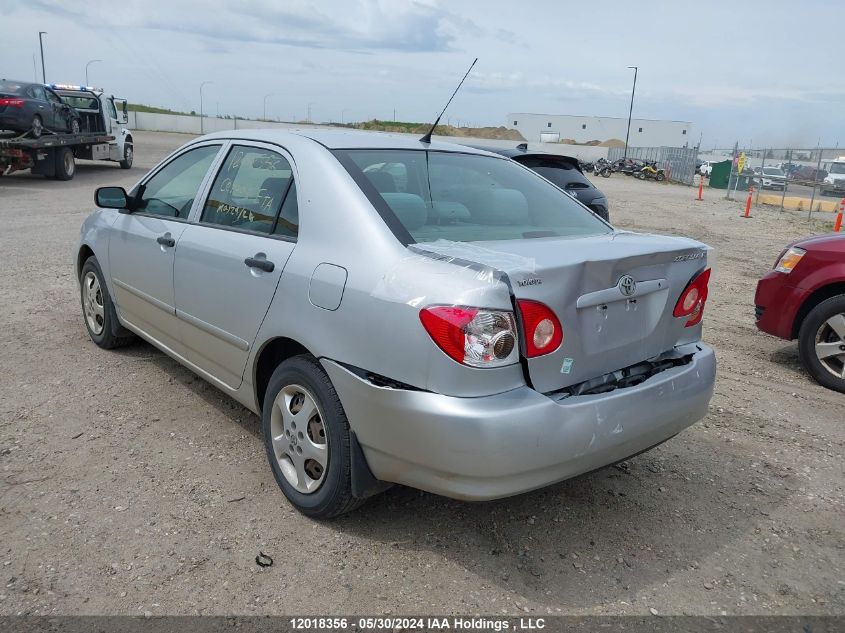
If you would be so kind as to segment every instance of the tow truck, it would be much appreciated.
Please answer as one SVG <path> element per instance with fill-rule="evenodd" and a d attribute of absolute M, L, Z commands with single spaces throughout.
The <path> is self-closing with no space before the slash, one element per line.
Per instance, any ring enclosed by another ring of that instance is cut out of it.
<path fill-rule="evenodd" d="M 85 86 L 65 84 L 46 84 L 62 97 L 64 101 L 75 108 L 82 117 L 79 134 L 44 132 L 40 138 L 27 138 L 28 133 L 16 136 L 0 137 L 0 175 L 6 175 L 15 171 L 28 169 L 34 174 L 40 174 L 50 179 L 71 180 L 76 173 L 76 159 L 113 161 L 119 163 L 122 170 L 131 168 L 134 156 L 134 141 L 128 126 L 127 100 L 108 95 L 101 89 Z"/>

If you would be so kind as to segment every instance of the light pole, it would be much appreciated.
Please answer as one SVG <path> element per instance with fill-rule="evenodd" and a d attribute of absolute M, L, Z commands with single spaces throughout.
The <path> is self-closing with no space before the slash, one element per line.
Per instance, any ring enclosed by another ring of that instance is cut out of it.
<path fill-rule="evenodd" d="M 627 152 L 629 140 L 632 113 L 636 84 L 638 70 L 638 66 L 629 66 L 628 69 L 634 69 L 635 71 L 629 111 L 628 125 L 627 128 L 625 146 L 624 154 L 623 158 L 627 159 Z"/>
<path fill-rule="evenodd" d="M 93 63 L 100 62 L 104 61 L 100 59 L 94 59 L 92 60 L 91 60 L 86 63 L 85 72 L 85 84 L 86 86 L 90 85 L 89 82 L 88 67 Z"/>
<path fill-rule="evenodd" d="M 351 108 L 344 108 L 341 113 L 341 123 L 344 124 L 345 124 L 345 114 L 346 112 L 351 110 Z"/>
<path fill-rule="evenodd" d="M 39 39 L 41 56 L 42 74 L 42 82 L 46 84 L 46 76 L 44 59 L 43 42 L 43 35 L 48 33 L 46 32 L 39 32 Z"/>
<path fill-rule="evenodd" d="M 201 134 L 205 133 L 204 132 L 203 121 L 203 88 L 205 85 L 213 83 L 212 81 L 205 81 L 200 84 L 200 120 Z"/>
<path fill-rule="evenodd" d="M 269 93 L 264 96 L 263 101 L 263 120 L 267 121 L 266 120 L 266 107 L 267 99 L 272 96 L 274 96 L 274 93 Z"/>
<path fill-rule="evenodd" d="M 313 102 L 309 102 L 307 105 L 307 111 L 306 122 L 311 123 L 311 111 L 312 107 L 314 104 Z"/>

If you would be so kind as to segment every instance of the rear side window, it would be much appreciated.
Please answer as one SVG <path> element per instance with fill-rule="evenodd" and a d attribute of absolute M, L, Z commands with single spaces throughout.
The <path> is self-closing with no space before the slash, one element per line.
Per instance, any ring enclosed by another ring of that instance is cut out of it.
<path fill-rule="evenodd" d="M 24 90 L 24 85 L 20 83 L 0 80 L 0 92 L 15 94 L 21 94 Z"/>
<path fill-rule="evenodd" d="M 201 222 L 226 227 L 266 234 L 280 234 L 295 237 L 298 227 L 298 211 L 289 207 L 295 204 L 295 189 L 293 193 L 293 202 L 288 204 L 282 230 L 276 230 L 279 212 L 291 191 L 293 183 L 292 169 L 288 161 L 278 153 L 266 149 L 237 145 L 232 147 L 215 180 L 201 216 Z"/>
<path fill-rule="evenodd" d="M 455 241 L 487 241 L 598 234 L 610 232 L 610 228 L 568 196 L 529 170 L 508 159 L 469 154 L 420 150 L 338 150 L 334 153 L 350 173 L 399 239 L 405 243 L 434 241 L 440 239 Z"/>

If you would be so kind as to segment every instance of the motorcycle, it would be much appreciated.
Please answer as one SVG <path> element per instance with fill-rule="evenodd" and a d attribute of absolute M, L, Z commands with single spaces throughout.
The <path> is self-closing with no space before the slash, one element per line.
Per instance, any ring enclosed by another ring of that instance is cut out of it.
<path fill-rule="evenodd" d="M 594 170 L 594 163 L 592 162 L 580 162 L 579 160 L 579 164 L 583 173 L 592 173 Z"/>
<path fill-rule="evenodd" d="M 653 162 L 646 162 L 644 166 L 637 171 L 635 175 L 641 180 L 652 179 L 661 182 L 665 180 L 665 173 L 663 169 L 656 167 L 656 162 L 652 161 Z"/>
<path fill-rule="evenodd" d="M 595 174 L 607 178 L 611 177 L 612 169 L 611 163 L 604 158 L 600 158 L 594 165 L 594 169 L 593 170 Z"/>

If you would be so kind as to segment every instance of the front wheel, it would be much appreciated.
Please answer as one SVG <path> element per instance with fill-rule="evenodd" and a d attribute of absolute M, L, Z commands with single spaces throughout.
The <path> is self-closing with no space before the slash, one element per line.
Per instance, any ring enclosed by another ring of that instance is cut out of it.
<path fill-rule="evenodd" d="M 665 180 L 665 174 L 662 172 L 658 172 L 656 176 L 656 180 L 659 182 L 661 182 Z"/>
<path fill-rule="evenodd" d="M 112 302 L 98 262 L 95 256 L 91 256 L 85 261 L 80 274 L 80 283 L 81 301 L 86 328 L 92 341 L 100 347 L 106 349 L 112 349 L 127 345 L 134 340 L 134 336 L 120 325 L 117 319 L 115 307 Z"/>
<path fill-rule="evenodd" d="M 265 447 L 270 465 L 278 485 L 291 504 L 304 515 L 314 518 L 329 519 L 356 508 L 364 500 L 353 497 L 351 473 L 351 434 L 348 421 L 338 396 L 329 378 L 316 359 L 308 355 L 300 355 L 282 362 L 271 376 L 265 396 L 262 414 L 262 423 Z"/>
<path fill-rule="evenodd" d="M 799 352 L 803 365 L 819 384 L 833 390 L 845 392 L 845 295 L 838 295 L 824 301 L 811 310 L 802 323 L 799 333 Z"/>
<path fill-rule="evenodd" d="M 130 169 L 133 163 L 134 155 L 133 145 L 131 143 L 127 143 L 124 147 L 124 158 L 119 162 L 121 169 Z"/>

